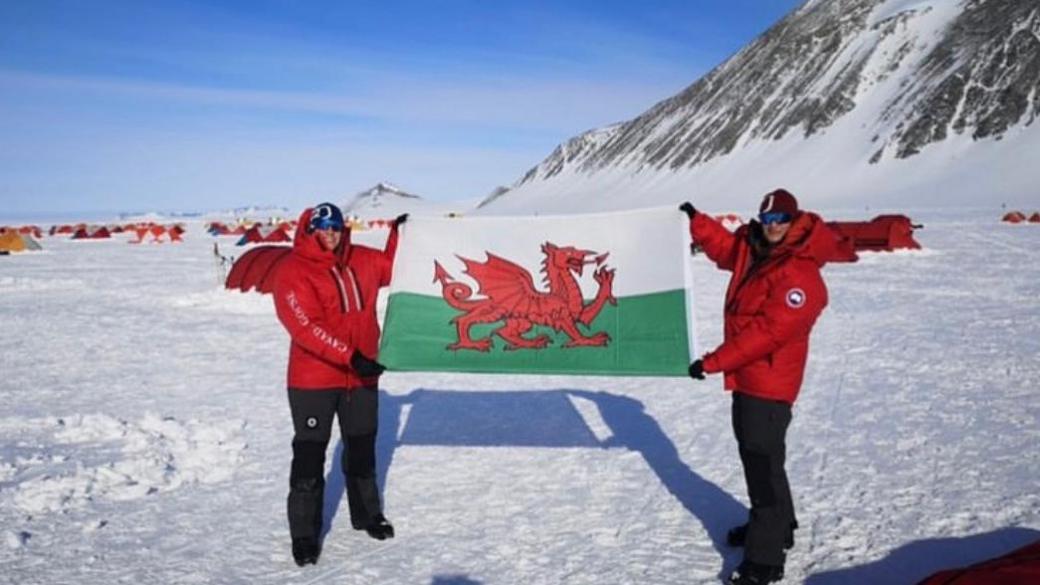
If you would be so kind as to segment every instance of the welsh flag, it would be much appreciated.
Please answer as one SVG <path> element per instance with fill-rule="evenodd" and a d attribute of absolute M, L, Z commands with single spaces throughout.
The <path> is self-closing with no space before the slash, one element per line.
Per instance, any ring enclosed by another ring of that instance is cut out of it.
<path fill-rule="evenodd" d="M 673 207 L 643 210 L 570 216 L 445 218 L 413 217 L 402 228 L 385 319 L 379 360 L 394 370 L 518 373 L 684 376 L 693 350 L 690 288 L 688 219 Z"/>

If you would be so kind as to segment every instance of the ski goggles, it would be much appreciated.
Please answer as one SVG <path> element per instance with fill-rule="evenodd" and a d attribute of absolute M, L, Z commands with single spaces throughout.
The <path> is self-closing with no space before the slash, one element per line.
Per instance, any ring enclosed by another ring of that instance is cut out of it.
<path fill-rule="evenodd" d="M 310 222 L 310 231 L 321 230 L 325 230 L 330 229 L 337 232 L 342 232 L 344 228 L 343 224 L 333 219 L 323 218 L 316 218 Z"/>
<path fill-rule="evenodd" d="M 767 212 L 763 213 L 760 213 L 758 217 L 761 224 L 766 225 L 777 223 L 789 223 L 792 219 L 791 214 L 783 212 Z"/>

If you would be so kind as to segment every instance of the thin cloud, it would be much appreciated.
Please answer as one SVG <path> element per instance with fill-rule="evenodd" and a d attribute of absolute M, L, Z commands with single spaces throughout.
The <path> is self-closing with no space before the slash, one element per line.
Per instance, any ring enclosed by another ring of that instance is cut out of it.
<path fill-rule="evenodd" d="M 391 121 L 441 125 L 462 124 L 488 128 L 522 128 L 547 131 L 575 131 L 576 123 L 584 129 L 607 124 L 635 114 L 678 89 L 674 87 L 648 87 L 635 84 L 598 81 L 548 81 L 513 79 L 487 83 L 418 83 L 412 78 L 382 78 L 382 87 L 365 87 L 361 95 L 353 95 L 347 90 L 332 92 L 307 92 L 242 89 L 96 77 L 50 75 L 0 70 L 0 85 L 11 95 L 26 92 L 43 92 L 58 96 L 120 97 L 154 101 L 329 115 L 350 119 Z"/>

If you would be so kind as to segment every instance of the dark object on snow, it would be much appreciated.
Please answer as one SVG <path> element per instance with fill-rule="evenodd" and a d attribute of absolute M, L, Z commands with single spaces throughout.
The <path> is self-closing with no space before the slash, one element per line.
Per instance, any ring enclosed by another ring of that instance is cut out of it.
<path fill-rule="evenodd" d="M 729 585 L 763 585 L 782 580 L 784 574 L 784 570 L 783 566 L 777 566 L 765 565 L 748 561 L 743 561 L 728 581 Z"/>
<path fill-rule="evenodd" d="M 1002 217 L 1002 221 L 1008 223 L 1017 224 L 1026 221 L 1026 218 L 1025 214 L 1019 211 L 1012 211 L 1007 213 Z"/>
<path fill-rule="evenodd" d="M 261 245 L 243 254 L 234 264 L 225 282 L 225 288 L 230 289 L 236 289 L 246 292 L 254 288 L 259 292 L 264 294 L 273 292 L 274 283 L 278 265 L 289 256 L 292 248 L 287 246 L 269 245 Z"/>
<path fill-rule="evenodd" d="M 298 566 L 302 567 L 308 564 L 316 564 L 320 555 L 321 549 L 319 541 L 314 538 L 294 538 L 292 541 L 292 552 L 294 560 Z"/>
<path fill-rule="evenodd" d="M 745 543 L 748 525 L 744 524 L 730 529 L 727 534 L 727 545 L 731 547 L 743 547 Z M 783 546 L 784 550 L 790 550 L 794 545 L 794 532 L 798 527 L 797 521 L 792 523 L 785 538 Z"/>
<path fill-rule="evenodd" d="M 382 514 L 377 514 L 372 520 L 364 529 L 368 535 L 374 539 L 382 541 L 395 536 L 394 528 Z"/>
<path fill-rule="evenodd" d="M 918 585 L 1027 585 L 1040 583 L 1040 540 L 1013 551 L 1005 555 L 966 567 L 938 572 L 921 581 Z"/>
<path fill-rule="evenodd" d="M 921 224 L 913 224 L 910 218 L 904 215 L 880 215 L 867 222 L 847 222 L 839 221 L 827 222 L 827 226 L 831 228 L 842 239 L 842 248 L 848 253 L 859 251 L 892 251 L 898 249 L 921 249 L 920 245 L 913 237 L 914 230 L 923 228 Z"/>

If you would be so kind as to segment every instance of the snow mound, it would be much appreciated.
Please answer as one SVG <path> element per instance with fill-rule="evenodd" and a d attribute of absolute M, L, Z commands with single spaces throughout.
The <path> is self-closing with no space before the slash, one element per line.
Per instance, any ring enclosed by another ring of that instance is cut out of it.
<path fill-rule="evenodd" d="M 220 425 L 196 420 L 183 421 L 147 413 L 137 422 L 118 419 L 104 414 L 86 414 L 62 418 L 0 419 L 0 441 L 15 448 L 2 454 L 14 460 L 0 461 L 0 472 L 6 485 L 0 493 L 0 503 L 31 515 L 83 508 L 98 500 L 128 501 L 198 483 L 216 483 L 230 480 L 242 460 L 246 444 L 237 436 L 245 425 L 244 421 L 223 421 Z"/>

